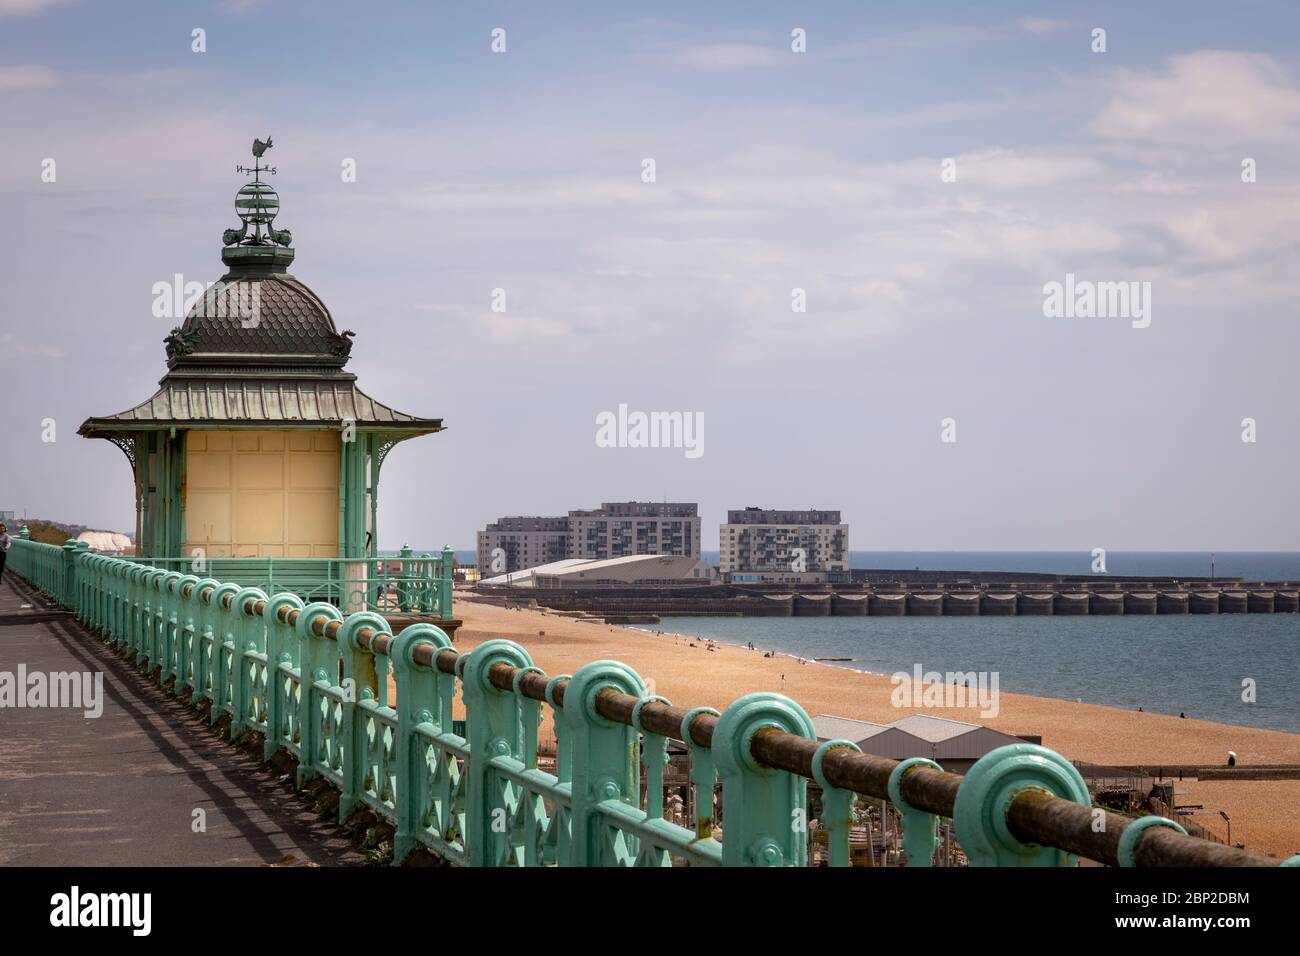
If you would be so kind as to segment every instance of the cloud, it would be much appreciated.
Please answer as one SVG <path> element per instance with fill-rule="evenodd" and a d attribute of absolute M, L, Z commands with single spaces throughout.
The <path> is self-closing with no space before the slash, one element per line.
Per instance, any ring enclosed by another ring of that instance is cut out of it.
<path fill-rule="evenodd" d="M 44 343 L 33 343 L 19 339 L 11 333 L 2 333 L 0 337 L 0 351 L 25 356 L 52 358 L 62 358 L 67 354 L 61 347 Z"/>
<path fill-rule="evenodd" d="M 1099 136 L 1172 145 L 1220 146 L 1295 140 L 1300 134 L 1300 91 L 1274 58 L 1264 54 L 1207 50 L 1169 57 L 1163 72 L 1118 71 L 1108 83 L 1110 98 L 1093 123 L 1093 129 Z"/>
<path fill-rule="evenodd" d="M 721 43 L 684 47 L 676 50 L 670 58 L 677 63 L 698 68 L 719 69 L 749 68 L 788 65 L 796 61 L 791 51 L 754 44 L 732 43 Z"/>
<path fill-rule="evenodd" d="M 1083 154 L 1079 150 L 1039 151 L 1029 153 L 1007 149 L 993 149 L 955 157 L 958 180 L 972 181 L 997 188 L 1021 190 L 1044 186 L 1070 184 L 1077 185 L 1084 181 L 1095 179 L 1105 171 L 1104 165 L 1093 157 Z M 939 169 L 936 161 L 932 169 Z"/>
<path fill-rule="evenodd" d="M 1073 23 L 1066 20 L 1047 18 L 1025 18 L 1018 21 L 1018 25 L 1026 32 L 1037 34 L 1047 34 L 1061 31 L 1073 27 Z"/>
<path fill-rule="evenodd" d="M 0 16 L 23 16 L 42 12 L 47 9 L 68 1 L 66 0 L 0 0 Z"/>
<path fill-rule="evenodd" d="M 0 66 L 0 93 L 45 88 L 57 85 L 60 80 L 60 75 L 50 67 L 43 65 L 31 64 L 26 65 Z"/>

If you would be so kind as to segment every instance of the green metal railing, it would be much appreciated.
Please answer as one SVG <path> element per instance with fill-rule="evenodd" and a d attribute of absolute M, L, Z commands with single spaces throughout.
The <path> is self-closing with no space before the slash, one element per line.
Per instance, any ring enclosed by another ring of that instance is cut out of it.
<path fill-rule="evenodd" d="M 192 705 L 209 704 L 211 723 L 228 716 L 231 740 L 251 731 L 261 735 L 266 760 L 283 750 L 296 757 L 298 785 L 322 778 L 340 790 L 339 821 L 364 806 L 393 823 L 395 864 L 422 846 L 455 863 L 479 866 L 807 865 L 809 828 L 820 824 L 832 865 L 848 865 L 854 803 L 861 797 L 890 801 L 900 813 L 908 865 L 930 866 L 935 856 L 938 817 L 952 817 L 959 843 L 972 865 L 1069 866 L 1080 856 L 1121 866 L 1269 866 L 1279 861 L 1187 836 L 1174 821 L 1153 816 L 1135 820 L 1091 807 L 1085 783 L 1068 760 L 1032 744 L 1005 746 L 981 758 L 963 778 L 921 758 L 897 762 L 864 754 L 847 741 L 818 742 L 806 711 L 790 699 L 771 693 L 746 694 L 720 713 L 707 707 L 683 710 L 654 695 L 630 667 L 615 661 L 594 661 L 571 675 L 546 676 L 516 642 L 489 639 L 467 654 L 455 652 L 445 632 L 430 624 L 415 624 L 394 635 L 384 617 L 370 610 L 345 616 L 332 604 L 147 566 L 90 553 L 72 543 L 62 548 L 17 541 L 10 555 L 13 569 L 75 612 L 80 620 L 178 695 L 190 691 Z M 669 739 L 686 744 L 698 800 L 692 827 L 665 820 L 663 787 Z M 557 747 L 555 774 L 538 768 L 538 731 L 545 706 L 554 718 Z M 820 820 L 807 819 L 809 779 L 822 788 Z M 721 829 L 714 825 L 712 795 L 718 779 L 722 786 Z M 458 692 L 466 709 L 462 735 L 452 714 Z"/>
<path fill-rule="evenodd" d="M 135 563 L 259 588 L 269 595 L 292 592 L 307 602 L 322 601 L 336 605 L 345 611 L 372 610 L 387 613 L 405 613 L 451 618 L 454 553 L 449 546 L 438 555 L 416 554 L 406 547 L 396 556 L 354 559 L 338 558 L 241 558 L 237 557 L 160 559 L 154 558 L 126 558 Z"/>

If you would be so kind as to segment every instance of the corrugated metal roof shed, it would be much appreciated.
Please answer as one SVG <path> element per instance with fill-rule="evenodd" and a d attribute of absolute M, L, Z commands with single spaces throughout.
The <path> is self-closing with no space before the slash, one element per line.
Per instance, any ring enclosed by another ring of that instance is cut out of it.
<path fill-rule="evenodd" d="M 918 757 L 926 757 L 941 762 L 945 760 L 975 760 L 1003 745 L 1025 743 L 1023 739 L 981 725 L 923 714 L 913 714 L 887 724 L 880 724 L 829 715 L 817 715 L 813 720 L 814 730 L 819 740 L 846 739 L 856 743 L 865 753 L 896 760 Z"/>
<path fill-rule="evenodd" d="M 913 714 L 892 722 L 890 726 L 897 727 L 915 736 L 932 743 L 944 741 L 979 728 L 979 725 L 923 714 Z"/>
<path fill-rule="evenodd" d="M 813 718 L 814 731 L 820 740 L 843 739 L 861 745 L 863 741 L 885 729 L 886 725 L 830 715 L 818 715 Z"/>

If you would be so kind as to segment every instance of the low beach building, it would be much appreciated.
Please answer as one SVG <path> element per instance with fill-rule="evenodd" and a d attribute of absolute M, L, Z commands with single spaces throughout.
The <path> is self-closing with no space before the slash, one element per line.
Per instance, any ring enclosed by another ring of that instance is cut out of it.
<path fill-rule="evenodd" d="M 700 559 L 701 529 L 698 507 L 694 502 L 604 502 L 598 509 L 570 511 L 567 516 L 519 516 L 499 518 L 477 534 L 476 565 L 483 576 L 514 573 L 542 564 L 569 559 L 596 560 L 645 555 L 679 556 Z"/>
<path fill-rule="evenodd" d="M 865 753 L 895 760 L 923 757 L 934 760 L 949 772 L 964 773 L 985 754 L 1008 744 L 1039 743 L 1041 738 L 1014 736 L 980 725 L 924 714 L 913 714 L 887 724 L 880 724 L 829 715 L 817 715 L 813 720 L 814 730 L 820 740 L 844 739 L 853 742 Z"/>
<path fill-rule="evenodd" d="M 688 556 L 635 555 L 602 560 L 568 559 L 485 579 L 481 583 L 487 585 L 507 585 L 519 587 L 552 588 L 708 584 L 716 581 L 716 571 L 704 562 Z"/>

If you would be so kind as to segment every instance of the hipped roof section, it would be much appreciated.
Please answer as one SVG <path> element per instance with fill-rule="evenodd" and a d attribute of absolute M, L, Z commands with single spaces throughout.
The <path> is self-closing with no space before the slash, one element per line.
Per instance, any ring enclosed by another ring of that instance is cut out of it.
<path fill-rule="evenodd" d="M 78 433 L 86 437 L 106 437 L 111 433 L 179 427 L 240 427 L 341 428 L 350 421 L 359 429 L 380 429 L 420 434 L 442 431 L 442 419 L 422 419 L 390 408 L 362 392 L 353 381 L 239 379 L 183 379 L 167 377 L 152 398 L 118 414 L 86 419 Z"/>

